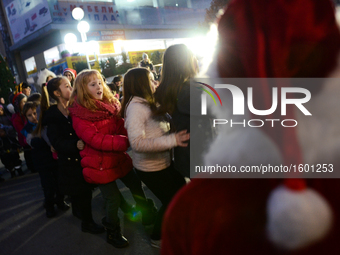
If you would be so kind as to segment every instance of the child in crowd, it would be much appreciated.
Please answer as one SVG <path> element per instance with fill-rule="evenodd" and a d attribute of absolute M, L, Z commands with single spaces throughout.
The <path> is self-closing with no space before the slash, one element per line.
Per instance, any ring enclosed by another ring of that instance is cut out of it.
<path fill-rule="evenodd" d="M 27 82 L 23 82 L 19 84 L 15 87 L 15 94 L 22 92 L 24 94 L 28 97 L 30 96 L 31 91 L 31 87 Z"/>
<path fill-rule="evenodd" d="M 18 171 L 19 176 L 24 174 L 21 168 L 21 161 L 19 155 L 20 144 L 18 142 L 16 138 L 16 133 L 9 118 L 5 113 L 2 105 L 0 105 L 0 156 L 1 160 L 5 167 L 11 174 L 11 178 L 14 178 L 16 176 L 15 171 Z"/>
<path fill-rule="evenodd" d="M 22 90 L 21 90 L 23 94 L 24 94 L 28 97 L 30 96 L 31 92 L 31 87 L 28 83 L 24 82 L 23 82 L 21 86 L 22 86 Z"/>
<path fill-rule="evenodd" d="M 35 102 L 29 101 L 27 102 L 26 102 L 23 108 L 23 114 L 26 118 L 27 121 L 25 126 L 24 127 L 21 131 L 25 138 L 27 138 L 27 135 L 32 133 L 35 129 L 38 123 L 37 111 L 36 110 L 38 105 Z"/>
<path fill-rule="evenodd" d="M 121 114 L 125 116 L 125 125 L 133 153 L 133 165 L 139 177 L 156 196 L 163 203 L 157 215 L 151 239 L 152 246 L 159 247 L 161 238 L 161 228 L 163 215 L 172 198 L 181 187 L 186 183 L 184 177 L 177 171 L 173 167 L 170 153 L 172 148 L 177 146 L 186 147 L 189 136 L 185 130 L 178 133 L 169 134 L 170 129 L 170 125 L 165 116 L 156 117 L 152 114 L 156 107 L 153 94 L 156 89 L 156 83 L 153 79 L 153 75 L 145 68 L 136 68 L 128 71 L 124 80 L 124 97 Z"/>
<path fill-rule="evenodd" d="M 44 202 L 44 206 L 46 210 L 46 216 L 49 218 L 54 217 L 56 214 L 54 208 L 54 204 L 57 204 L 58 208 L 64 211 L 68 210 L 69 206 L 64 202 L 64 195 L 59 191 L 58 182 L 57 184 L 58 176 L 56 162 L 53 158 L 48 139 L 41 133 L 45 132 L 41 130 L 41 122 L 38 123 L 37 112 L 37 104 L 31 101 L 26 103 L 23 109 L 23 113 L 27 119 L 27 123 L 23 129 L 22 132 L 26 137 L 31 135 L 31 139 L 26 139 L 29 141 L 32 148 L 32 157 L 35 168 L 39 173 L 41 179 L 41 183 L 44 193 L 45 200 Z"/>
<path fill-rule="evenodd" d="M 28 170 L 29 170 L 33 173 L 37 172 L 34 168 L 34 166 L 31 154 L 31 147 L 26 143 L 26 139 L 24 135 L 20 132 L 25 126 L 27 122 L 26 117 L 22 114 L 23 108 L 27 100 L 27 99 L 26 95 L 21 92 L 18 93 L 13 96 L 13 103 L 15 111 L 15 114 L 13 114 L 11 120 L 14 127 L 17 132 L 18 136 L 19 144 L 23 147 L 25 160 Z"/>
<path fill-rule="evenodd" d="M 37 93 L 32 93 L 27 99 L 27 101 L 30 101 L 35 102 L 39 107 L 41 100 L 41 94 L 36 92 Z M 38 116 L 39 118 L 39 115 Z"/>
<path fill-rule="evenodd" d="M 112 82 L 113 83 L 107 84 L 112 92 L 120 101 L 122 97 L 122 89 L 123 77 L 120 75 L 116 75 L 118 76 L 115 76 Z"/>
<path fill-rule="evenodd" d="M 205 139 L 206 134 L 202 130 L 209 130 L 206 128 L 200 128 L 194 127 L 191 131 L 190 126 L 190 100 L 190 78 L 194 77 L 198 70 L 197 59 L 185 44 L 177 44 L 169 47 L 164 54 L 163 58 L 162 75 L 159 87 L 155 93 L 156 102 L 161 105 L 157 110 L 157 115 L 163 115 L 168 112 L 172 117 L 174 128 L 176 131 L 187 130 L 191 134 L 191 139 Z M 175 167 L 180 173 L 186 177 L 190 177 L 190 141 L 187 147 L 176 147 L 174 150 L 174 161 Z M 201 124 L 206 123 L 210 123 L 204 120 Z M 200 113 L 198 118 L 202 118 Z"/>
<path fill-rule="evenodd" d="M 127 239 L 122 235 L 118 215 L 118 210 L 120 203 L 120 193 L 115 180 L 120 179 L 131 189 L 134 198 L 137 204 L 137 208 L 141 209 L 143 224 L 149 224 L 153 223 L 156 209 L 152 200 L 146 198 L 140 181 L 132 169 L 132 161 L 126 152 L 129 146 L 127 132 L 124 127 L 124 120 L 118 116 L 120 109 L 120 103 L 113 95 L 103 81 L 101 74 L 96 70 L 83 70 L 77 77 L 70 102 L 71 107 L 69 108 L 73 122 L 73 126 L 77 134 L 85 143 L 85 149 L 80 152 L 82 158 L 83 174 L 86 182 L 98 184 L 106 203 L 106 216 L 102 221 L 107 230 L 107 242 L 118 248 L 124 247 L 128 245 Z"/>
<path fill-rule="evenodd" d="M 68 81 L 69 80 L 72 87 L 74 86 L 74 82 L 76 77 L 77 77 L 77 73 L 76 70 L 69 68 L 65 68 L 63 72 L 63 76 L 67 77 Z"/>
<path fill-rule="evenodd" d="M 27 102 L 30 102 L 31 101 L 36 103 L 37 105 L 37 110 L 36 108 L 37 114 L 37 119 L 39 119 L 40 113 L 40 106 L 41 98 L 41 94 L 36 92 L 37 93 L 33 93 L 27 98 Z M 27 141 L 27 138 L 26 139 Z"/>
<path fill-rule="evenodd" d="M 78 138 L 72 126 L 72 120 L 69 115 L 68 106 L 70 97 L 72 92 L 72 88 L 68 79 L 64 77 L 58 77 L 48 81 L 47 86 L 43 86 L 42 93 L 42 109 L 45 109 L 42 119 L 42 126 L 47 126 L 47 135 L 51 144 L 58 154 L 59 184 L 60 190 L 71 197 L 72 205 L 72 212 L 74 216 L 82 220 L 81 228 L 83 232 L 89 232 L 94 234 L 101 233 L 105 231 L 103 227 L 96 224 L 93 219 L 91 202 L 92 198 L 92 186 L 85 182 L 82 173 L 82 168 L 80 162 L 81 158 L 79 153 L 84 147 L 83 141 Z M 58 104 L 49 105 L 49 97 L 55 100 Z"/>

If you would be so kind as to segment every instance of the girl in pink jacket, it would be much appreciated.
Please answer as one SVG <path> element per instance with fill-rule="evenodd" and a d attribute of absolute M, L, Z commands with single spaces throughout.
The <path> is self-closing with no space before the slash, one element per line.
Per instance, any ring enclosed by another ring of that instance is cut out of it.
<path fill-rule="evenodd" d="M 113 95 L 103 80 L 101 74 L 96 70 L 83 70 L 76 78 L 73 92 L 71 97 L 69 110 L 73 120 L 73 126 L 79 138 L 85 142 L 85 148 L 81 153 L 84 179 L 88 182 L 98 184 L 104 198 L 106 205 L 106 216 L 102 221 L 107 230 L 107 242 L 118 248 L 124 247 L 128 245 L 128 241 L 121 233 L 118 215 L 118 210 L 120 203 L 120 193 L 115 180 L 121 179 L 127 187 L 131 189 L 134 198 L 137 204 L 137 209 L 141 210 L 144 224 L 151 224 L 154 220 L 156 209 L 151 199 L 146 199 L 141 183 L 132 168 L 132 160 L 126 152 L 129 146 L 126 129 L 124 127 L 124 121 L 118 114 L 120 110 L 120 103 Z"/>

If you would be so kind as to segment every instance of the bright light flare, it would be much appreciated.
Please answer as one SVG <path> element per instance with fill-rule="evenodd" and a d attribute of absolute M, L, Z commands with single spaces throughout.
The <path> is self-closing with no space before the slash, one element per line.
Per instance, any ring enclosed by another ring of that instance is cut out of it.
<path fill-rule="evenodd" d="M 77 26 L 78 31 L 82 33 L 87 33 L 89 31 L 90 27 L 89 23 L 85 21 L 80 21 Z"/>
<path fill-rule="evenodd" d="M 77 7 L 73 9 L 72 12 L 72 17 L 76 20 L 81 21 L 79 20 L 83 19 L 84 15 L 84 13 L 83 9 L 82 9 L 78 7 Z"/>
<path fill-rule="evenodd" d="M 64 37 L 64 42 L 67 44 L 75 44 L 77 42 L 77 38 L 75 34 L 71 33 L 67 33 Z"/>
<path fill-rule="evenodd" d="M 92 41 L 94 40 L 90 41 L 86 44 L 88 44 L 87 46 L 89 54 L 90 53 L 96 53 L 94 54 L 99 55 L 99 43 L 96 41 Z"/>

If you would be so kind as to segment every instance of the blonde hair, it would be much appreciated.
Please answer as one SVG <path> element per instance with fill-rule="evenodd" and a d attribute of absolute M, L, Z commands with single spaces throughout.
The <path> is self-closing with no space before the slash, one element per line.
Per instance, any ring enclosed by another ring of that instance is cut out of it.
<path fill-rule="evenodd" d="M 72 106 L 75 101 L 80 105 L 90 110 L 97 110 L 98 108 L 96 104 L 96 99 L 93 98 L 89 92 L 87 85 L 91 80 L 92 77 L 94 76 L 101 80 L 103 87 L 103 97 L 102 101 L 110 103 L 119 103 L 119 100 L 111 93 L 109 88 L 104 81 L 101 74 L 98 70 L 89 70 L 87 69 L 80 72 L 77 76 L 75 80 L 72 94 L 70 100 L 70 106 Z"/>

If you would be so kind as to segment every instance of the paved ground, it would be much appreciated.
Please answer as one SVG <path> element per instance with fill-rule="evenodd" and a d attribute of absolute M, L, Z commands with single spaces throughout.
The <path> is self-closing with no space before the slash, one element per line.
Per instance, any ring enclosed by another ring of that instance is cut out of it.
<path fill-rule="evenodd" d="M 25 166 L 23 167 L 25 174 L 24 176 L 11 179 L 9 174 L 0 164 L 0 172 L 6 181 L 0 183 L 0 254 L 3 255 L 43 255 L 47 254 L 52 255 L 80 255 L 97 254 L 104 255 L 108 254 L 113 255 L 128 254 L 145 255 L 154 255 L 159 254 L 159 250 L 150 246 L 148 237 L 152 227 L 144 227 L 140 221 L 133 222 L 129 220 L 120 212 L 123 233 L 130 242 L 129 248 L 117 249 L 106 242 L 106 234 L 95 235 L 81 232 L 80 226 L 81 224 L 80 220 L 72 216 L 71 209 L 66 212 L 57 211 L 57 216 L 52 219 L 48 219 L 45 215 L 45 211 L 43 207 L 43 194 L 38 173 L 28 173 Z M 104 215 L 103 204 L 103 200 L 98 189 L 93 192 L 93 200 L 92 204 L 94 219 L 98 224 Z M 118 184 L 123 194 L 131 203 L 133 201 L 128 189 L 121 183 Z M 152 193 L 145 188 L 147 195 L 153 198 L 159 207 L 159 201 L 154 197 Z"/>

